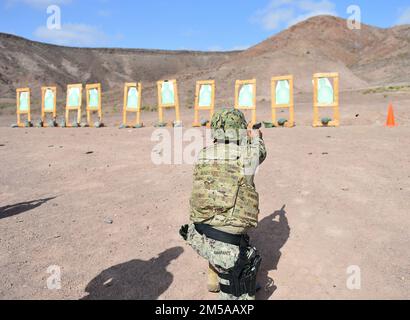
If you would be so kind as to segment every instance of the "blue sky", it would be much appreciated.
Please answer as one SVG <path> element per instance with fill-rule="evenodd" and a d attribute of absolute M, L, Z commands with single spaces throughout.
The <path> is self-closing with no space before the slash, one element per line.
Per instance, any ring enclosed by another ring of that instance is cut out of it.
<path fill-rule="evenodd" d="M 35 40 L 51 43 L 73 46 L 109 47 L 205 50 L 228 50 L 243 49 L 259 42 L 297 22 L 313 15 L 328 13 L 345 18 L 350 17 L 346 9 L 351 5 L 357 5 L 361 8 L 362 22 L 381 27 L 388 27 L 399 24 L 410 24 L 410 2 L 406 0 L 377 1 L 373 0 L 211 0 L 202 1 L 196 0 L 65 0 L 0 0 L 0 32 L 11 33 Z M 61 9 L 61 30 L 47 28 L 47 21 L 51 15 L 47 13 L 47 7 L 54 4 Z"/>

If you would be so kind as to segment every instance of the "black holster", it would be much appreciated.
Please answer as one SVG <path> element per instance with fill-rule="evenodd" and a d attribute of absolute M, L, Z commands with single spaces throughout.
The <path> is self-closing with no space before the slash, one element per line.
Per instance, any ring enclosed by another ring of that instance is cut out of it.
<path fill-rule="evenodd" d="M 240 245 L 240 252 L 238 261 L 232 269 L 228 270 L 228 273 L 223 273 L 219 274 L 219 278 L 229 281 L 229 285 L 220 284 L 220 288 L 223 293 L 232 295 L 238 298 L 245 294 L 252 296 L 256 296 L 256 279 L 262 260 L 256 250 L 251 257 L 248 257 L 249 237 L 245 236 Z"/>
<path fill-rule="evenodd" d="M 239 235 L 230 234 L 213 228 L 214 227 L 204 224 L 195 224 L 195 228 L 198 233 L 214 240 L 237 246 L 239 246 L 239 255 L 238 260 L 233 268 L 227 270 L 227 273 L 218 273 L 218 276 L 222 279 L 229 281 L 229 285 L 220 284 L 220 288 L 223 293 L 229 294 L 239 298 L 241 295 L 248 294 L 251 296 L 255 296 L 256 292 L 256 279 L 262 260 L 255 248 L 252 255 L 248 258 L 249 241 L 249 237 L 247 234 Z"/>

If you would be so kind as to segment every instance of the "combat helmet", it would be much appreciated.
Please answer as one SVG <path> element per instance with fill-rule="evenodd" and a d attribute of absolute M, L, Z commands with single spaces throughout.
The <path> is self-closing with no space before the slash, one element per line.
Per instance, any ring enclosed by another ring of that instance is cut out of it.
<path fill-rule="evenodd" d="M 211 121 L 212 137 L 213 139 L 221 141 L 221 140 L 230 141 L 241 141 L 246 135 L 247 123 L 244 115 L 242 111 L 235 109 L 231 108 L 217 111 L 213 116 Z"/>

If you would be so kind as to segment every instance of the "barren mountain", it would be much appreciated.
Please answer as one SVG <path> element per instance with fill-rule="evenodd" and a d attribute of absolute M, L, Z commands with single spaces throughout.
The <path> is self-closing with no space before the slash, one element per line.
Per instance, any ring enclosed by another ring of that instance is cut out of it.
<path fill-rule="evenodd" d="M 296 91 L 307 92 L 311 91 L 311 75 L 316 72 L 339 72 L 341 76 L 341 90 L 354 90 L 372 86 L 407 83 L 410 72 L 410 26 L 405 26 L 383 29 L 365 25 L 359 30 L 350 30 L 347 26 L 346 20 L 330 16 L 316 16 L 296 25 L 243 52 L 203 52 L 126 49 L 96 49 L 63 47 L 35 42 L 7 34 L 0 34 L 0 98 L 14 98 L 16 87 L 29 86 L 33 88 L 34 99 L 38 98 L 39 88 L 43 85 L 57 84 L 63 92 L 67 83 L 82 83 L 102 82 L 104 91 L 120 92 L 125 81 L 143 81 L 145 90 L 144 97 L 146 103 L 155 104 L 155 81 L 164 78 L 176 78 L 180 81 L 181 103 L 186 105 L 192 100 L 195 81 L 212 78 L 217 80 L 217 100 L 232 100 L 235 79 L 257 78 L 258 82 L 258 98 L 269 98 L 269 90 L 270 78 L 275 75 L 294 74 Z"/>
<path fill-rule="evenodd" d="M 196 71 L 206 68 L 210 68 L 227 60 L 238 52 L 231 52 L 222 53 L 214 52 L 165 51 L 159 50 L 119 49 L 97 49 L 64 47 L 35 42 L 11 35 L 5 34 L 0 34 L 0 94 L 4 97 L 13 97 L 15 88 L 21 86 L 28 86 L 37 89 L 43 85 L 56 84 L 60 89 L 71 83 L 88 83 L 101 82 L 104 90 L 109 90 L 121 85 L 125 82 L 140 81 L 151 83 L 164 77 L 185 72 Z"/>
<path fill-rule="evenodd" d="M 217 70 L 208 72 L 219 81 L 221 86 L 238 78 L 247 78 L 254 77 L 258 79 L 258 95 L 268 97 L 270 93 L 270 78 L 274 75 L 293 74 L 295 78 L 295 86 L 298 91 L 311 92 L 311 78 L 313 73 L 320 72 L 339 72 L 341 76 L 341 90 L 353 90 L 371 86 L 378 86 L 394 84 L 408 83 L 410 71 L 410 26 L 403 26 L 386 29 L 382 29 L 362 24 L 361 30 L 350 30 L 347 26 L 347 20 L 330 16 L 318 16 L 300 23 L 239 54 L 223 64 Z"/>

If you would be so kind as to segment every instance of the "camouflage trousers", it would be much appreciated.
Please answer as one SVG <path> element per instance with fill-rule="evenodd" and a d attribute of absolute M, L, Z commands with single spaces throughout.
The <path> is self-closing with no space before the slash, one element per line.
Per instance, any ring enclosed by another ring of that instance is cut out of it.
<path fill-rule="evenodd" d="M 205 235 L 201 235 L 196 231 L 195 227 L 192 223 L 189 227 L 187 239 L 188 244 L 202 257 L 208 261 L 215 269 L 218 273 L 225 274 L 229 274 L 228 270 L 234 267 L 239 257 L 239 247 L 233 245 L 207 238 Z M 247 294 L 243 295 L 239 298 L 229 294 L 224 293 L 220 290 L 219 297 L 220 300 L 255 300 L 255 297 Z M 229 280 L 219 279 L 220 283 L 225 285 L 229 285 Z M 256 249 L 249 247 L 249 257 Z"/>

